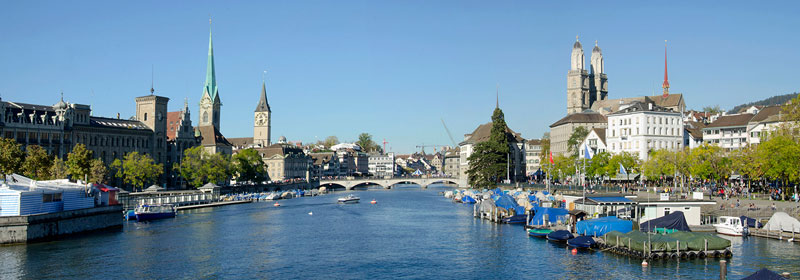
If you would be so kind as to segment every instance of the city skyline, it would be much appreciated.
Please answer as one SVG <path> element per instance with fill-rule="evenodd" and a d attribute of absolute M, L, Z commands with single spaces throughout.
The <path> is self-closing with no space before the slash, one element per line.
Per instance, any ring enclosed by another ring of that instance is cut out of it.
<path fill-rule="evenodd" d="M 376 143 L 386 139 L 392 152 L 409 153 L 419 144 L 452 145 L 439 120 L 444 119 L 457 142 L 479 125 L 488 122 L 494 105 L 495 86 L 499 83 L 500 103 L 510 127 L 528 139 L 541 137 L 550 124 L 564 116 L 569 52 L 577 32 L 587 53 L 597 40 L 606 59 L 610 98 L 659 94 L 663 75 L 663 39 L 669 40 L 669 61 L 671 92 L 684 94 L 689 109 L 718 104 L 724 108 L 797 90 L 790 67 L 800 61 L 791 48 L 799 39 L 785 36 L 796 23 L 784 6 L 766 12 L 764 6 L 755 11 L 741 5 L 726 6 L 728 13 L 713 16 L 682 7 L 625 6 L 624 17 L 601 22 L 591 19 L 588 7 L 565 12 L 558 6 L 538 10 L 527 3 L 484 5 L 475 2 L 421 3 L 368 3 L 343 7 L 324 2 L 313 5 L 274 3 L 259 7 L 204 4 L 186 7 L 176 3 L 133 5 L 105 4 L 90 12 L 55 1 L 47 7 L 13 6 L 0 14 L 0 31 L 5 35 L 0 50 L 5 55 L 0 95 L 4 100 L 47 105 L 57 103 L 63 89 L 66 101 L 91 105 L 95 116 L 134 116 L 133 98 L 149 94 L 153 66 L 156 94 L 172 98 L 169 111 L 179 111 L 187 97 L 197 126 L 197 107 L 202 91 L 207 51 L 208 13 L 212 14 L 219 93 L 223 101 L 221 121 L 225 137 L 252 137 L 252 111 L 258 102 L 262 78 L 266 69 L 267 96 L 273 111 L 273 140 L 280 136 L 309 143 L 335 134 L 341 141 L 355 141 L 359 132 L 371 133 Z M 665 14 L 683 16 L 686 22 L 669 21 L 666 15 L 632 15 L 631 10 L 657 9 Z M 564 26 L 553 26 L 559 15 L 574 13 L 575 20 L 564 20 Z M 752 21 L 738 22 L 741 15 L 752 16 Z M 612 7 L 592 7 L 614 14 Z M 260 11 L 269 16 L 254 20 Z M 759 55 L 736 56 L 740 51 Z M 552 29 L 538 29 L 540 23 Z M 114 14 L 121 7 L 126 13 Z M 759 29 L 769 25 L 769 32 Z"/>

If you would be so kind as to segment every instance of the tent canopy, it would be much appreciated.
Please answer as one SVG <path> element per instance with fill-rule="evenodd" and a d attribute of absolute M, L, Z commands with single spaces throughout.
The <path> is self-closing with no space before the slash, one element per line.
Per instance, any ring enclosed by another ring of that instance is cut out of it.
<path fill-rule="evenodd" d="M 683 212 L 679 211 L 674 212 L 669 214 L 662 217 L 650 220 L 641 224 L 640 225 L 640 230 L 646 232 L 650 232 L 655 231 L 655 228 L 662 228 L 678 230 L 683 231 L 691 231 L 687 223 Z"/>
<path fill-rule="evenodd" d="M 778 230 L 782 231 L 800 233 L 800 221 L 784 212 L 776 212 L 769 220 L 764 227 L 765 229 L 770 230 Z"/>

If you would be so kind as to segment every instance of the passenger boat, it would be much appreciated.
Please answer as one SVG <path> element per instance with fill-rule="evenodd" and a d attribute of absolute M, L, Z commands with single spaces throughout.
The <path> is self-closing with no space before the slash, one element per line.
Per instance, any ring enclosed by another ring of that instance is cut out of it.
<path fill-rule="evenodd" d="M 176 216 L 176 207 L 171 204 L 160 204 L 158 205 L 142 205 L 136 208 L 134 212 L 135 212 L 137 221 L 144 221 L 151 220 L 168 218 L 172 218 Z"/>
<path fill-rule="evenodd" d="M 549 233 L 553 232 L 553 230 L 545 228 L 535 228 L 533 229 L 528 229 L 527 231 L 529 236 L 537 237 L 541 238 L 545 238 Z"/>
<path fill-rule="evenodd" d="M 718 218 L 718 223 L 712 225 L 715 227 L 717 233 L 726 235 L 737 236 L 741 236 L 745 234 L 745 230 L 741 221 L 741 218 L 738 217 L 722 216 Z"/>
<path fill-rule="evenodd" d="M 360 199 L 360 198 L 352 194 L 349 195 L 344 197 L 340 197 L 338 200 L 338 203 L 348 204 L 353 203 L 358 203 Z"/>

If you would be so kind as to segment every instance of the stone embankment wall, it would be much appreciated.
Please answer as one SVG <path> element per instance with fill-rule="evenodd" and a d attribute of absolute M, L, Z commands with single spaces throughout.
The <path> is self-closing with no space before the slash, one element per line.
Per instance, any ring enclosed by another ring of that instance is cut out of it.
<path fill-rule="evenodd" d="M 0 244 L 23 243 L 35 241 L 55 239 L 62 236 L 98 230 L 115 229 L 121 229 L 123 221 L 122 214 L 122 208 L 119 204 L 114 206 L 98 207 L 53 213 L 22 216 L 0 217 Z"/>

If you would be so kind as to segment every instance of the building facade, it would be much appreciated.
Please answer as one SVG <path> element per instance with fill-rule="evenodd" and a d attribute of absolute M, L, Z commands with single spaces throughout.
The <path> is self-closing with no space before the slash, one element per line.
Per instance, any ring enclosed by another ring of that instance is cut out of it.
<path fill-rule="evenodd" d="M 216 79 L 212 37 L 210 31 L 209 36 L 209 45 L 207 63 L 206 79 L 199 105 L 198 125 L 195 131 L 197 137 L 201 138 L 200 145 L 202 145 L 207 152 L 212 153 L 220 153 L 228 155 L 232 155 L 232 144 L 222 135 L 220 126 L 221 110 L 222 103 L 220 98 Z"/>
<path fill-rule="evenodd" d="M 748 145 L 748 132 L 747 130 L 749 121 L 753 118 L 754 114 L 744 113 L 745 114 L 740 114 L 721 116 L 707 126 L 702 129 L 703 133 L 703 141 L 708 144 L 716 145 L 728 151 L 739 149 Z"/>
<path fill-rule="evenodd" d="M 541 168 L 541 158 L 542 148 L 540 139 L 532 139 L 525 142 L 525 158 L 526 172 L 526 176 L 531 176 Z"/>
<path fill-rule="evenodd" d="M 260 146 L 265 147 L 271 145 L 271 110 L 267 99 L 265 83 L 262 83 L 262 89 L 259 102 L 255 110 L 254 117 L 254 126 L 253 143 Z"/>
<path fill-rule="evenodd" d="M 457 146 L 456 148 L 450 149 L 445 153 L 444 160 L 444 168 L 443 172 L 446 176 L 453 177 L 458 177 L 460 174 L 459 170 L 460 164 L 460 150 Z"/>
<path fill-rule="evenodd" d="M 607 99 L 608 95 L 607 76 L 604 72 L 604 62 L 601 50 L 596 44 L 592 51 L 590 62 L 590 71 L 585 70 L 585 58 L 583 49 L 581 43 L 576 38 L 571 55 L 571 66 L 568 72 L 567 91 L 567 114 L 579 113 L 591 108 L 594 102 Z"/>
<path fill-rule="evenodd" d="M 650 151 L 661 149 L 674 150 L 682 149 L 684 141 L 684 128 L 680 112 L 675 112 L 670 109 L 656 106 L 652 103 L 643 103 L 637 102 L 625 107 L 619 111 L 608 115 L 608 128 L 605 133 L 609 152 L 613 154 L 628 152 L 638 156 L 643 161 L 648 160 Z"/>
<path fill-rule="evenodd" d="M 281 137 L 278 143 L 262 148 L 255 148 L 261 154 L 263 160 L 267 166 L 270 181 L 278 181 L 299 178 L 306 178 L 311 176 L 311 166 L 313 159 L 309 156 L 305 154 L 301 148 L 289 144 L 285 141 L 285 137 Z"/>
<path fill-rule="evenodd" d="M 392 177 L 396 175 L 396 170 L 395 157 L 394 153 L 390 153 L 380 154 L 370 154 L 368 160 L 368 168 L 369 174 L 376 177 L 383 178 Z"/>
<path fill-rule="evenodd" d="M 550 125 L 551 152 L 555 155 L 558 154 L 565 154 L 568 152 L 569 148 L 567 143 L 574 130 L 581 126 L 585 128 L 589 131 L 596 128 L 606 128 L 608 125 L 608 120 L 604 115 L 590 111 L 586 111 L 578 113 L 570 114 Z"/>

